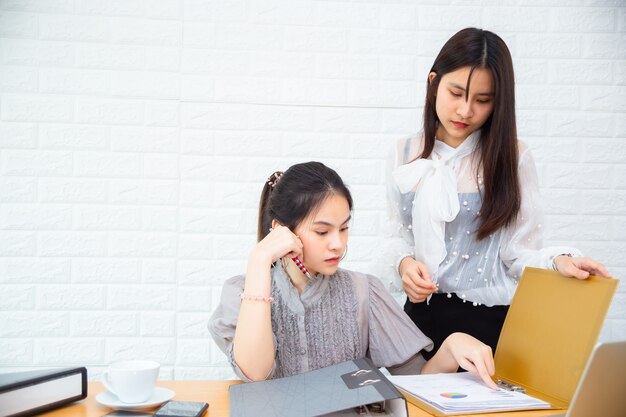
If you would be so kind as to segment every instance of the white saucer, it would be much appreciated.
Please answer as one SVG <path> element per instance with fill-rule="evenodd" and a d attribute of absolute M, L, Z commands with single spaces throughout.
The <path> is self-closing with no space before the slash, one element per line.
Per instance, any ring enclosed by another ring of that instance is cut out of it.
<path fill-rule="evenodd" d="M 154 391 L 149 399 L 140 403 L 126 403 L 119 400 L 117 396 L 108 391 L 104 391 L 96 396 L 96 401 L 101 404 L 113 409 L 136 410 L 140 410 L 155 407 L 173 398 L 175 394 L 173 390 L 156 386 Z"/>

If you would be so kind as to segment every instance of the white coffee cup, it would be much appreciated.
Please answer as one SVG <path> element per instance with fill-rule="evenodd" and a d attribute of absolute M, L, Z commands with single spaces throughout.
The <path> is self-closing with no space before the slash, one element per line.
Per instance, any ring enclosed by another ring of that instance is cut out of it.
<path fill-rule="evenodd" d="M 144 402 L 149 399 L 154 390 L 159 371 L 160 364 L 154 361 L 146 360 L 129 360 L 112 363 L 102 374 L 102 381 L 104 386 L 121 401 L 125 403 L 139 403 Z"/>

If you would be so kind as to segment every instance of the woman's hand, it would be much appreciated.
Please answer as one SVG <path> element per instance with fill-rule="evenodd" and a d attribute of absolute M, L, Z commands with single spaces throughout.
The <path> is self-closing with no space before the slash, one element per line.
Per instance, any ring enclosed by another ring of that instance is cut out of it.
<path fill-rule="evenodd" d="M 266 379 L 271 371 L 276 353 L 273 338 L 270 303 L 246 300 L 241 302 L 233 344 L 233 358 L 243 373 L 250 379 L 256 381 Z M 272 295 L 271 280 L 271 264 L 284 256 L 292 257 L 301 255 L 303 245 L 299 238 L 286 227 L 274 224 L 274 229 L 253 248 L 249 257 L 247 270 L 245 276 L 244 294 L 267 297 Z"/>
<path fill-rule="evenodd" d="M 263 260 L 263 262 L 272 263 L 276 262 L 279 258 L 286 257 L 292 258 L 297 256 L 301 256 L 303 245 L 299 238 L 287 227 L 280 225 L 276 225 L 266 237 L 259 241 L 252 251 L 250 258 Z"/>
<path fill-rule="evenodd" d="M 410 302 L 416 303 L 425 301 L 431 294 L 437 291 L 436 285 L 432 282 L 430 273 L 427 267 L 424 263 L 420 262 L 409 256 L 406 256 L 401 262 L 399 268 L 402 280 L 402 285 L 403 289 L 407 295 Z"/>
<path fill-rule="evenodd" d="M 491 348 L 477 339 L 465 333 L 453 333 L 445 339 L 437 353 L 427 363 L 423 368 L 422 373 L 456 372 L 458 366 L 480 377 L 486 385 L 493 389 L 499 389 L 491 377 L 495 372 L 495 367 Z"/>
<path fill-rule="evenodd" d="M 553 261 L 559 273 L 567 277 L 574 277 L 580 279 L 586 279 L 591 275 L 601 276 L 603 277 L 610 278 L 611 276 L 607 269 L 600 263 L 590 258 L 577 257 L 573 257 L 565 255 L 556 256 Z"/>

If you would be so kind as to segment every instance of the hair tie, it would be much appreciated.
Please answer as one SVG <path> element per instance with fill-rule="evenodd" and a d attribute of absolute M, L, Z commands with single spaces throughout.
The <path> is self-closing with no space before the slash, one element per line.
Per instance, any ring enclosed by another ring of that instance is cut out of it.
<path fill-rule="evenodd" d="M 283 174 L 283 172 L 281 171 L 276 171 L 268 177 L 267 184 L 273 189 L 276 185 L 280 179 Z"/>

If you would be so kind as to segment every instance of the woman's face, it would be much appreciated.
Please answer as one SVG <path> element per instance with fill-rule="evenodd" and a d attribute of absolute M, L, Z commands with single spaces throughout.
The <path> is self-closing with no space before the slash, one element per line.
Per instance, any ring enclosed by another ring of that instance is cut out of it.
<path fill-rule="evenodd" d="M 330 275 L 335 273 L 347 247 L 348 235 L 348 225 L 351 215 L 348 203 L 344 196 L 337 194 L 331 194 L 321 205 L 319 209 L 308 217 L 297 226 L 295 232 L 303 243 L 303 255 L 301 260 L 307 269 L 313 274 L 320 273 L 324 275 Z"/>
<path fill-rule="evenodd" d="M 491 71 L 483 68 L 476 68 L 471 75 L 469 97 L 466 88 L 471 67 L 467 66 L 443 75 L 437 88 L 436 103 L 436 111 L 439 121 L 439 125 L 436 132 L 437 138 L 454 147 L 458 146 L 472 133 L 480 128 L 493 112 L 495 88 Z M 431 83 L 436 74 L 432 71 L 429 76 Z"/>

